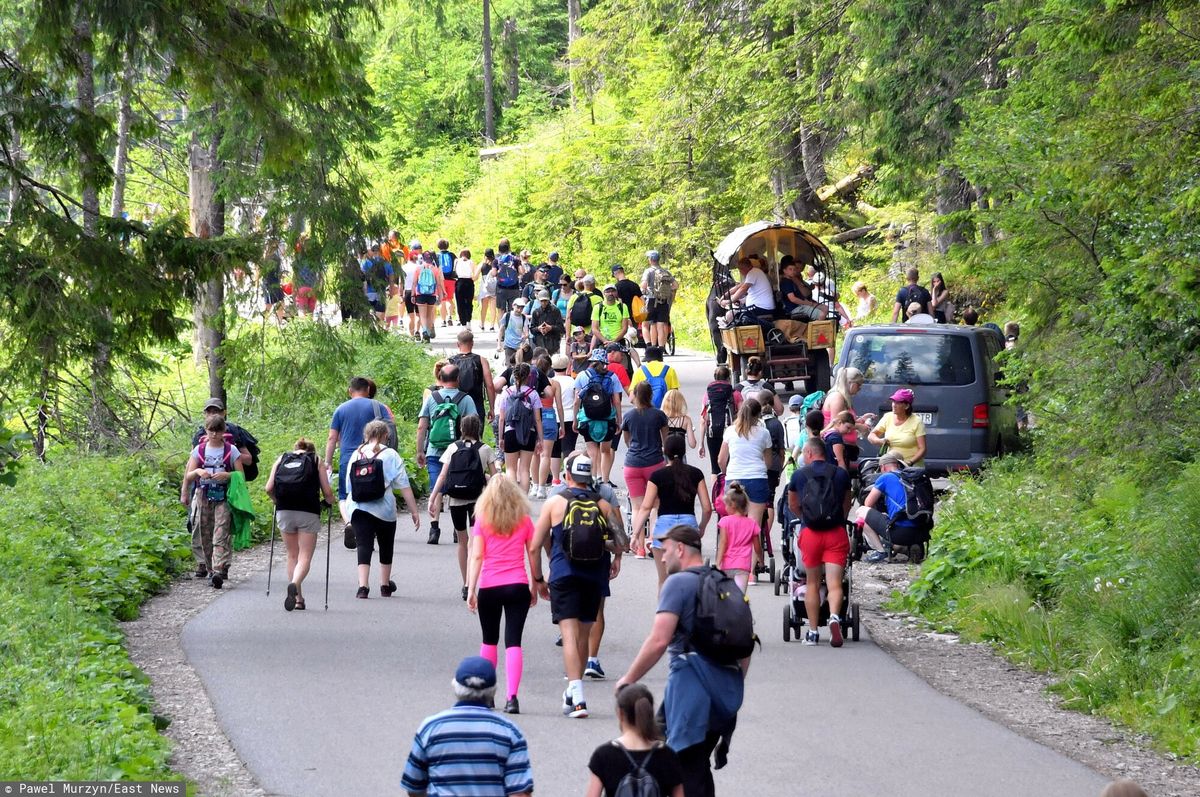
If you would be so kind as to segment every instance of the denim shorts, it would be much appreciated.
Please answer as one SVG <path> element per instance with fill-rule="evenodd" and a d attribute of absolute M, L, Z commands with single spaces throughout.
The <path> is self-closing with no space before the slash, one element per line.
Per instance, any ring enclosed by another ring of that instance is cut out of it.
<path fill-rule="evenodd" d="M 556 412 L 553 408 L 542 408 L 542 440 L 556 440 L 558 437 L 558 424 Z"/>
<path fill-rule="evenodd" d="M 741 479 L 728 478 L 727 482 L 737 481 L 745 488 L 749 501 L 753 503 L 764 504 L 769 504 L 771 501 L 771 493 L 768 478 L 764 477 L 763 478 Z"/>
<path fill-rule="evenodd" d="M 662 543 L 658 538 L 660 534 L 664 534 L 672 528 L 678 525 L 685 525 L 693 527 L 698 527 L 696 517 L 690 514 L 672 514 L 668 515 L 658 515 L 653 529 L 651 546 L 654 548 L 662 548 Z"/>

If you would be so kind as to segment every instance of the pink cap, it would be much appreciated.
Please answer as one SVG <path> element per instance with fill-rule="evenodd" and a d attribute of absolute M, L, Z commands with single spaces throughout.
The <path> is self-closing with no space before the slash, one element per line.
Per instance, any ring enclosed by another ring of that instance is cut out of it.
<path fill-rule="evenodd" d="M 891 401 L 907 403 L 911 405 L 914 401 L 915 397 L 914 393 L 911 389 L 905 388 L 901 388 L 891 395 L 890 399 Z"/>

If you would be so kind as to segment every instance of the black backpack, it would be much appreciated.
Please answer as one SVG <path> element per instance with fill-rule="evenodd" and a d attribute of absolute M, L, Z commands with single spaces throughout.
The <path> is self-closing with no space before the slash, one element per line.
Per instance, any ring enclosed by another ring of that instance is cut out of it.
<path fill-rule="evenodd" d="M 607 388 L 608 375 L 600 378 L 595 371 L 591 369 L 591 376 L 587 385 L 579 398 L 585 417 L 590 420 L 608 420 L 612 415 L 611 395 Z"/>
<path fill-rule="evenodd" d="M 589 330 L 591 329 L 593 308 L 590 294 L 585 292 L 579 294 L 572 304 L 569 313 L 569 320 L 572 326 L 578 326 Z"/>
<path fill-rule="evenodd" d="M 568 500 L 562 523 L 562 550 L 570 561 L 583 564 L 593 564 L 601 561 L 605 555 L 610 534 L 609 523 L 600 506 L 601 499 L 598 493 L 582 489 L 573 489 Z"/>
<path fill-rule="evenodd" d="M 688 641 L 688 647 L 718 664 L 731 665 L 751 655 L 756 643 L 761 644 L 753 629 L 753 617 L 748 598 L 737 585 L 733 578 L 715 567 L 705 565 L 687 569 L 697 574 L 699 581 L 693 626 Z"/>
<path fill-rule="evenodd" d="M 527 397 L 536 393 L 527 387 L 519 387 L 515 392 L 510 389 L 506 403 L 506 426 L 514 431 L 515 438 L 520 442 L 528 441 L 537 429 L 533 410 L 527 401 Z"/>
<path fill-rule="evenodd" d="M 458 389 L 464 393 L 474 395 L 477 388 L 481 385 L 482 377 L 482 369 L 479 355 L 472 353 L 462 353 L 450 358 L 450 362 L 456 365 L 459 370 Z"/>
<path fill-rule="evenodd" d="M 661 797 L 662 793 L 657 781 L 646 768 L 658 748 L 657 746 L 647 751 L 640 762 L 634 758 L 631 752 L 617 742 L 616 747 L 622 750 L 629 762 L 631 769 L 622 777 L 613 793 L 613 797 Z"/>
<path fill-rule="evenodd" d="M 387 445 L 394 450 L 398 450 L 398 436 L 394 416 L 385 413 L 385 406 L 377 400 L 371 399 L 373 406 L 373 416 L 374 420 L 383 420 L 388 427 L 389 435 Z"/>
<path fill-rule="evenodd" d="M 928 290 L 920 285 L 910 285 L 905 288 L 905 300 L 902 305 L 902 310 L 905 317 L 907 317 L 908 309 L 908 305 L 914 302 L 919 302 L 922 307 L 922 311 L 926 313 L 930 312 L 929 308 L 932 301 L 932 297 Z"/>
<path fill-rule="evenodd" d="M 243 467 L 243 475 L 247 482 L 254 481 L 259 473 L 260 451 L 256 437 L 243 428 L 233 423 L 227 423 L 227 430 L 232 436 L 234 445 L 241 452 L 249 451 L 251 455 L 251 462 Z M 204 438 L 206 433 L 204 427 L 200 426 L 194 435 L 193 446 L 199 445 Z"/>
<path fill-rule="evenodd" d="M 484 489 L 486 480 L 483 466 L 478 453 L 481 443 L 460 442 L 449 463 L 444 484 L 444 492 L 452 498 L 470 500 L 478 498 Z"/>
<path fill-rule="evenodd" d="M 714 381 L 707 386 L 706 391 L 709 409 L 709 419 L 710 435 L 715 436 L 722 434 L 724 429 L 733 422 L 733 388 L 730 383 L 722 381 Z"/>
<path fill-rule="evenodd" d="M 278 509 L 287 510 L 310 511 L 319 510 L 319 497 L 320 484 L 315 455 L 292 451 L 282 455 L 275 469 L 274 485 L 275 503 Z"/>
<path fill-rule="evenodd" d="M 763 417 L 763 423 L 771 438 L 772 465 L 767 469 L 771 471 L 783 471 L 783 455 L 786 444 L 786 434 L 782 423 L 777 416 L 773 415 Z"/>
<path fill-rule="evenodd" d="M 836 493 L 835 486 L 836 467 L 827 467 L 819 470 L 813 467 L 808 467 L 804 469 L 806 478 L 803 495 L 801 497 L 802 520 L 805 527 L 815 530 L 826 530 L 838 528 L 843 519 L 843 497 Z"/>
<path fill-rule="evenodd" d="M 362 457 L 363 447 L 359 447 L 360 459 L 349 464 L 350 473 L 349 478 L 351 497 L 355 503 L 364 503 L 374 501 L 384 497 L 386 490 L 383 461 L 377 457 Z"/>
<path fill-rule="evenodd" d="M 931 481 L 925 469 L 914 467 L 901 469 L 898 475 L 905 491 L 906 503 L 904 514 L 907 518 L 926 528 L 931 528 L 933 524 L 934 495 Z"/>

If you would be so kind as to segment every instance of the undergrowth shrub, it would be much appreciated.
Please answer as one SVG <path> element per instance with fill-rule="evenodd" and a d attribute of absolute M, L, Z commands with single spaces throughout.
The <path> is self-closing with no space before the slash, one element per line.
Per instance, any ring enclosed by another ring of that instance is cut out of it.
<path fill-rule="evenodd" d="M 1153 736 L 1169 751 L 1200 760 L 1200 551 L 1193 536 L 1200 525 L 1200 496 L 1194 487 L 1200 468 L 1196 463 L 1173 472 L 1159 470 L 1166 482 L 1146 487 L 1118 474 L 1089 480 L 1033 466 L 1030 458 L 1009 458 L 995 464 L 981 480 L 964 479 L 942 505 L 929 554 L 920 575 L 898 603 L 971 640 L 990 642 L 1010 658 L 1059 676 L 1054 689 L 1069 707 L 1103 714 Z"/>

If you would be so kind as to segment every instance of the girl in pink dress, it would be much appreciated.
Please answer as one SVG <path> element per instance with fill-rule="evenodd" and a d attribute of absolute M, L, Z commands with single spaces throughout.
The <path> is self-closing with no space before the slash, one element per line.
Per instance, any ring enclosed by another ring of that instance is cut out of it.
<path fill-rule="evenodd" d="M 715 564 L 731 576 L 744 592 L 748 584 L 756 583 L 752 578 L 752 564 L 762 562 L 762 545 L 758 523 L 747 516 L 748 496 L 742 485 L 736 481 L 730 481 L 726 488 L 724 503 L 728 514 L 718 522 L 719 534 Z"/>

